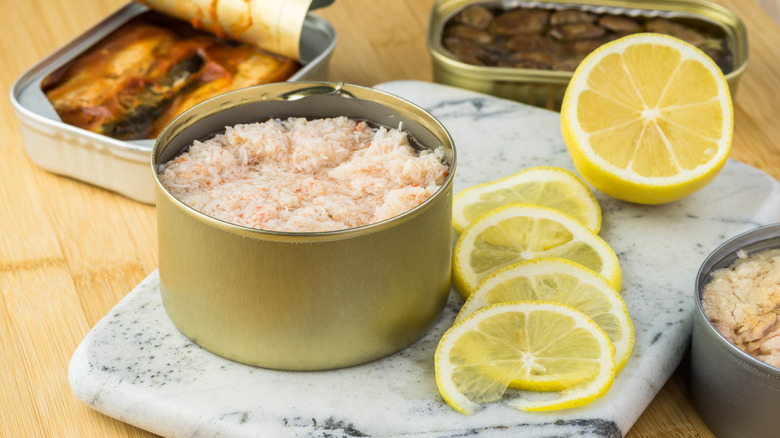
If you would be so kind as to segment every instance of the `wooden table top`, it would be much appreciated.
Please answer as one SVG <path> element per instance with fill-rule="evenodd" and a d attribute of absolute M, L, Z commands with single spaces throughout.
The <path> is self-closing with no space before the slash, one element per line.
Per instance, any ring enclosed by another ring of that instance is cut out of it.
<path fill-rule="evenodd" d="M 46 172 L 32 163 L 25 151 L 18 122 L 8 98 L 0 103 L 3 140 L 0 172 L 0 389 L 0 436 L 96 436 L 139 437 L 151 434 L 93 411 L 72 396 L 67 379 L 67 367 L 74 350 L 92 326 L 157 266 L 157 243 L 155 209 L 93 186 Z M 330 80 L 370 86 L 381 82 L 403 79 L 432 80 L 431 64 L 424 40 L 432 0 L 339 0 L 317 13 L 334 25 L 340 38 L 330 65 Z M 780 180 L 780 125 L 773 118 L 780 113 L 780 29 L 753 1 L 715 0 L 738 14 L 748 27 L 750 65 L 741 80 L 735 100 L 735 132 L 731 158 L 753 165 Z M 2 93 L 7 97 L 12 83 L 24 70 L 124 5 L 127 0 L 93 0 L 87 4 L 74 0 L 48 0 L 44 2 L 5 2 L 0 27 L 4 29 L 0 52 Z M 684 361 L 626 436 L 631 437 L 712 437 L 691 404 L 687 389 L 687 365 Z"/>

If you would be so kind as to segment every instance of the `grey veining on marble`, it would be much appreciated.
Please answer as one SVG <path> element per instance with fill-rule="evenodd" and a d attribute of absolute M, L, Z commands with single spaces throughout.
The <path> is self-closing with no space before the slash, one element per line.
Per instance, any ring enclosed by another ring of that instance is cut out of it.
<path fill-rule="evenodd" d="M 584 407 L 545 413 L 524 413 L 497 402 L 470 416 L 459 414 L 442 401 L 435 384 L 432 354 L 442 333 L 450 326 L 462 301 L 454 290 L 437 325 L 415 344 L 391 356 L 360 366 L 327 372 L 287 372 L 262 369 L 228 361 L 197 347 L 175 329 L 161 305 L 157 272 L 152 272 L 94 327 L 74 353 L 68 372 L 74 395 L 95 410 L 156 433 L 172 437 L 312 437 L 411 436 L 420 438 L 463 436 L 510 437 L 621 437 L 627 432 L 679 364 L 688 345 L 693 302 L 693 288 L 696 271 L 708 253 L 725 240 L 748 229 L 780 220 L 780 185 L 769 176 L 745 164 L 730 160 L 712 185 L 681 201 L 663 206 L 640 206 L 617 201 L 595 192 L 603 211 L 602 237 L 616 250 L 623 270 L 623 294 L 635 326 L 636 339 L 633 354 L 606 396 Z M 455 140 L 458 154 L 455 191 L 541 164 L 574 169 L 560 135 L 558 113 L 426 82 L 398 81 L 376 86 L 412 101 L 433 113 L 448 129 Z"/>

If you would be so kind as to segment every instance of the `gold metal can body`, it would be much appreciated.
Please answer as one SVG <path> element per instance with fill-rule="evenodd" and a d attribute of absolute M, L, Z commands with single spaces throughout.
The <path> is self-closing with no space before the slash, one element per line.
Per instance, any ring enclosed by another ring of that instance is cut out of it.
<path fill-rule="evenodd" d="M 268 368 L 292 370 L 330 369 L 360 364 L 391 354 L 415 342 L 436 322 L 450 291 L 452 186 L 456 160 L 454 145 L 445 128 L 431 115 L 407 101 L 377 90 L 340 84 L 287 82 L 260 86 L 222 95 L 191 109 L 172 122 L 159 137 L 153 151 L 152 165 L 156 182 L 161 294 L 167 312 L 180 331 L 202 347 L 232 360 Z M 394 127 L 399 124 L 426 147 L 444 146 L 450 171 L 442 187 L 420 206 L 386 221 L 352 229 L 315 233 L 285 233 L 251 229 L 217 220 L 194 210 L 174 198 L 161 184 L 156 169 L 192 142 L 233 124 L 262 121 L 272 117 L 330 117 L 342 115 Z"/>
<path fill-rule="evenodd" d="M 738 16 L 722 6 L 701 0 L 639 0 L 628 2 L 621 0 L 551 0 L 543 2 L 519 1 L 437 0 L 432 9 L 428 25 L 427 44 L 432 60 L 434 81 L 557 111 L 561 108 L 564 93 L 574 72 L 519 68 L 471 65 L 460 61 L 443 46 L 442 39 L 444 28 L 450 18 L 458 12 L 471 5 L 480 4 L 490 7 L 543 7 L 550 10 L 573 9 L 589 12 L 631 17 L 660 17 L 694 23 L 716 29 L 725 34 L 726 44 L 731 54 L 731 70 L 723 73 L 729 84 L 732 95 L 736 93 L 738 82 L 747 67 L 748 55 L 747 33 L 744 24 Z"/>

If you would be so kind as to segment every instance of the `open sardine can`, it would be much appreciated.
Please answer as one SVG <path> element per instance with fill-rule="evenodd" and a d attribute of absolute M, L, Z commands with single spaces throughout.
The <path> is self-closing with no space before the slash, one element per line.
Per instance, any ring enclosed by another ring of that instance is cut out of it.
<path fill-rule="evenodd" d="M 168 125 L 156 141 L 151 158 L 156 187 L 161 293 L 166 312 L 179 330 L 203 348 L 238 362 L 269 368 L 291 370 L 319 370 L 351 366 L 387 356 L 413 343 L 433 326 L 446 302 L 450 289 L 452 231 L 451 226 L 452 195 L 456 156 L 453 141 L 445 128 L 428 112 L 405 100 L 372 88 L 322 82 L 288 82 L 258 86 L 221 95 L 189 109 Z M 291 117 L 321 118 L 343 116 L 390 127 L 402 127 L 425 148 L 444 147 L 449 172 L 441 188 L 422 204 L 393 218 L 365 226 L 336 231 L 296 233 L 258 230 L 214 219 L 183 204 L 161 185 L 158 167 L 180 153 L 196 140 L 201 140 L 231 125 Z"/>
<path fill-rule="evenodd" d="M 147 26 L 152 25 L 163 33 L 184 37 L 203 30 L 210 30 L 224 37 L 241 37 L 233 42 L 223 41 L 223 47 L 233 47 L 240 41 L 272 51 L 277 50 L 300 64 L 298 69 L 285 80 L 274 75 L 273 81 L 327 81 L 330 58 L 337 42 L 337 34 L 332 25 L 308 10 L 329 5 L 333 0 L 237 1 L 204 2 L 172 0 L 149 0 L 144 2 L 132 1 L 32 66 L 18 77 L 11 86 L 10 99 L 19 121 L 26 152 L 35 164 L 50 172 L 66 176 L 118 193 L 136 201 L 153 204 L 155 197 L 154 180 L 149 178 L 148 165 L 154 138 L 121 139 L 104 133 L 94 132 L 68 123 L 63 119 L 47 96 L 44 84 L 57 84 L 57 78 L 68 77 L 69 69 L 79 65 L 79 60 L 87 59 L 133 28 L 141 30 L 135 35 L 148 35 Z M 138 125 L 149 125 L 157 116 L 171 109 L 169 104 L 182 101 L 160 91 L 176 89 L 186 90 L 194 96 L 201 95 L 198 87 L 171 87 L 167 84 L 148 85 L 150 78 L 116 76 L 115 69 L 133 71 L 139 60 L 115 48 L 105 51 L 118 59 L 109 63 L 101 58 L 95 65 L 112 67 L 104 72 L 97 68 L 75 76 L 89 78 L 93 84 L 104 85 L 101 78 L 124 85 L 113 85 L 102 93 L 94 93 L 92 103 L 83 89 L 76 87 L 73 95 L 78 97 L 75 101 L 86 106 L 81 114 L 106 114 L 102 99 L 109 103 L 119 101 L 111 93 L 119 93 L 122 103 L 131 107 L 131 117 L 118 119 L 120 130 L 142 131 Z M 195 83 L 195 77 L 209 77 L 220 86 L 231 85 L 230 81 L 216 80 L 205 60 L 206 50 L 196 50 L 187 41 L 186 46 L 197 55 L 174 63 L 158 52 L 155 56 L 156 62 L 170 66 L 169 74 Z M 124 40 L 129 53 L 134 56 L 143 53 L 143 39 L 128 39 Z M 146 93 L 130 92 L 123 87 L 145 83 Z M 250 20 L 260 10 L 271 23 Z M 226 63 L 233 56 L 240 59 L 231 48 L 232 55 L 220 59 Z M 253 77 L 254 81 L 272 81 L 262 76 Z M 219 90 L 210 88 L 212 82 L 204 82 L 203 89 Z M 250 66 L 242 69 L 242 75 L 252 70 Z M 177 79 L 176 84 L 183 85 L 186 81 Z M 188 72 L 188 68 L 201 73 Z"/>

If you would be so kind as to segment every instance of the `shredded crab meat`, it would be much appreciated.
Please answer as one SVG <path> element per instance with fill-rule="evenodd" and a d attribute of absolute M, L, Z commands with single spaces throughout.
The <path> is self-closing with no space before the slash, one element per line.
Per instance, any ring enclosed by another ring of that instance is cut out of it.
<path fill-rule="evenodd" d="M 406 133 L 398 129 L 372 128 L 365 122 L 342 117 L 309 120 L 303 118 L 275 119 L 260 123 L 245 124 L 227 127 L 225 132 L 205 141 L 195 141 L 187 151 L 161 166 L 160 179 L 165 188 L 183 203 L 207 215 L 229 222 L 258 229 L 291 232 L 319 232 L 359 227 L 394 217 L 419 205 L 430 197 L 441 187 L 448 173 L 443 146 L 432 150 L 416 150 L 410 143 Z"/>

